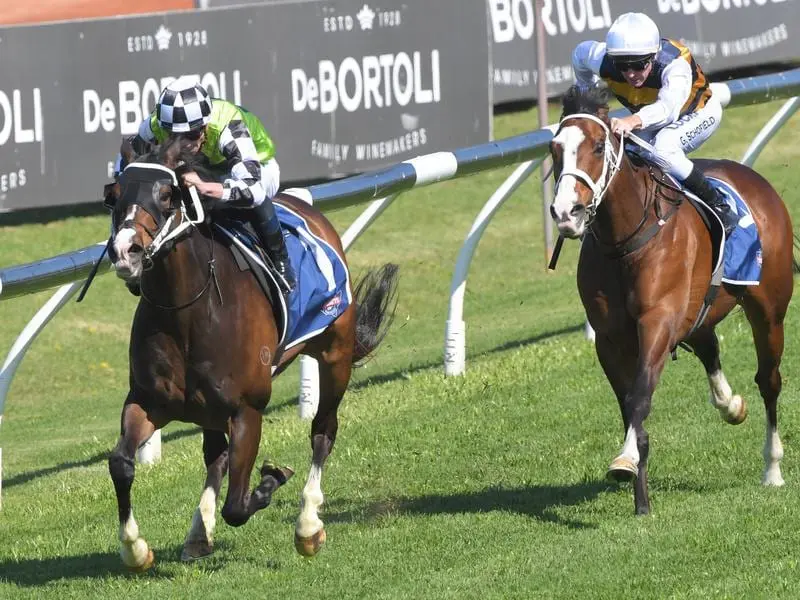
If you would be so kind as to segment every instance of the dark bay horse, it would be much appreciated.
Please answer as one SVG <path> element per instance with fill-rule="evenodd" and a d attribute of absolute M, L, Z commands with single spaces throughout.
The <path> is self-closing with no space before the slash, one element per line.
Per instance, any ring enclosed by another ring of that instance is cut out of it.
<path fill-rule="evenodd" d="M 582 91 L 572 88 L 565 97 L 561 125 L 550 146 L 557 182 L 551 212 L 562 237 L 583 238 L 577 274 L 578 289 L 589 320 L 596 333 L 596 354 L 617 398 L 621 411 L 625 435 L 622 451 L 610 464 L 609 475 L 617 480 L 634 480 L 635 514 L 650 513 L 647 480 L 648 434 L 643 425 L 651 409 L 651 398 L 669 354 L 681 341 L 691 348 L 705 367 L 711 391 L 711 401 L 728 423 L 738 424 L 747 417 L 745 400 L 733 394 L 721 367 L 715 327 L 737 304 L 742 307 L 751 326 L 758 362 L 755 380 L 763 397 L 767 420 L 763 485 L 784 485 L 779 464 L 784 454 L 777 428 L 777 402 L 781 387 L 780 363 L 784 347 L 784 320 L 793 290 L 793 230 L 785 205 L 771 185 L 754 170 L 733 161 L 697 161 L 704 172 L 732 185 L 750 206 L 762 243 L 763 258 L 760 285 L 723 285 L 703 322 L 692 331 L 710 284 L 712 268 L 712 239 L 696 208 L 681 200 L 683 194 L 660 184 L 648 165 L 635 164 L 621 148 L 619 139 L 610 132 L 607 89 L 598 88 Z"/>
<path fill-rule="evenodd" d="M 323 501 L 321 479 L 324 464 L 334 445 L 338 427 L 337 410 L 349 382 L 353 366 L 371 354 L 382 340 L 393 316 L 398 268 L 389 264 L 366 275 L 353 291 L 353 302 L 322 332 L 282 354 L 273 309 L 250 271 L 241 271 L 230 252 L 207 222 L 189 225 L 191 197 L 175 172 L 182 160 L 179 143 L 168 143 L 130 164 L 116 186 L 112 217 L 114 242 L 112 258 L 118 275 L 140 288 L 142 296 L 134 317 L 130 342 L 130 389 L 121 412 L 121 437 L 108 462 L 117 497 L 122 561 L 132 570 L 145 570 L 154 564 L 154 554 L 141 534 L 132 512 L 130 492 L 134 478 L 134 456 L 137 449 L 157 429 L 174 420 L 195 423 L 203 428 L 203 452 L 208 475 L 183 548 L 184 561 L 211 553 L 217 499 L 224 474 L 229 474 L 229 488 L 220 514 L 232 526 L 242 525 L 257 511 L 269 505 L 272 493 L 292 476 L 292 470 L 265 463 L 260 470 L 260 481 L 251 493 L 249 483 L 261 438 L 262 412 L 270 401 L 271 381 L 301 352 L 319 361 L 320 398 L 318 411 L 311 426 L 312 461 L 295 530 L 295 546 L 302 555 L 313 556 L 325 541 L 325 530 L 317 512 Z M 276 199 L 304 218 L 314 234 L 329 244 L 344 259 L 343 244 L 330 222 L 312 206 L 283 194 Z M 170 235 L 181 232 L 167 244 Z"/>

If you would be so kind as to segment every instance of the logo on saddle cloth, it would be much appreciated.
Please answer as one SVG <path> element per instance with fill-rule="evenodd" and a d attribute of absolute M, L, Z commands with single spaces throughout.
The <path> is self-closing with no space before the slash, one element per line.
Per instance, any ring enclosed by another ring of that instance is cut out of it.
<path fill-rule="evenodd" d="M 329 316 L 336 314 L 337 316 L 341 311 L 339 310 L 343 301 L 342 298 L 342 292 L 338 291 L 328 302 L 324 304 L 321 310 L 322 313 Z"/>

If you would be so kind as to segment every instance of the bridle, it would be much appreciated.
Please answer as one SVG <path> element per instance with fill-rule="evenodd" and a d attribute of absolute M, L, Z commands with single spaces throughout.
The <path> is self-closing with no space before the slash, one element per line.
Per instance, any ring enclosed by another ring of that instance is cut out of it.
<path fill-rule="evenodd" d="M 173 247 L 178 240 L 191 234 L 194 228 L 205 221 L 205 211 L 195 187 L 191 185 L 188 190 L 192 203 L 192 212 L 188 210 L 175 170 L 157 163 L 135 162 L 125 167 L 123 173 L 130 171 L 129 176 L 138 170 L 154 170 L 168 174 L 173 195 L 177 193 L 181 200 L 178 206 L 172 208 L 165 219 L 160 211 L 148 206 L 155 203 L 135 203 L 143 210 L 148 213 L 155 222 L 160 225 L 156 231 L 152 231 L 140 223 L 138 225 L 146 230 L 152 241 L 143 249 L 142 266 L 144 272 L 152 269 L 158 256 Z M 209 269 L 205 285 L 188 301 L 179 305 L 169 306 L 160 304 L 147 297 L 143 284 L 140 288 L 142 298 L 154 307 L 164 310 L 179 310 L 194 304 L 208 289 L 214 281 L 221 301 L 221 295 L 216 277 L 213 232 L 213 227 L 211 231 Z M 112 215 L 112 239 L 118 230 L 115 220 Z M 134 222 L 126 221 L 121 226 L 134 227 Z M 149 174 L 145 181 L 152 179 L 153 173 Z"/>
<path fill-rule="evenodd" d="M 155 170 L 163 172 L 169 175 L 173 193 L 177 193 L 181 199 L 179 206 L 173 209 L 159 229 L 155 233 L 145 228 L 152 241 L 144 248 L 143 261 L 146 270 L 152 267 L 154 259 L 163 251 L 170 248 L 180 236 L 191 234 L 191 229 L 205 221 L 205 212 L 195 187 L 191 186 L 188 190 L 191 199 L 194 216 L 189 212 L 183 200 L 183 194 L 178 182 L 177 174 L 173 169 L 156 163 L 134 162 L 125 167 L 124 172 L 142 170 Z M 153 214 L 144 206 L 140 205 L 153 219 L 157 223 L 163 220 L 157 215 Z M 134 225 L 131 223 L 123 223 L 123 226 L 128 225 Z"/>
<path fill-rule="evenodd" d="M 611 140 L 612 136 L 608 125 L 601 119 L 595 115 L 584 113 L 579 113 L 566 116 L 559 122 L 559 132 L 566 121 L 573 119 L 586 119 L 596 122 L 603 128 L 605 135 L 602 171 L 597 181 L 593 180 L 586 172 L 578 168 L 562 170 L 555 185 L 556 196 L 562 179 L 566 175 L 570 175 L 581 181 L 591 189 L 593 194 L 592 201 L 586 207 L 586 227 L 592 224 L 598 208 L 609 188 L 614 177 L 619 170 L 624 154 L 624 134 L 620 136 L 620 143 L 616 151 Z"/>

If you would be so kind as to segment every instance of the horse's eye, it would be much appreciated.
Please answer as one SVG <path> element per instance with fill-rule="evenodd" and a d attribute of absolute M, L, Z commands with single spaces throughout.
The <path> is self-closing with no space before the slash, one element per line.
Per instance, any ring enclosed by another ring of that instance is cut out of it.
<path fill-rule="evenodd" d="M 593 153 L 596 155 L 601 155 L 603 154 L 605 149 L 605 145 L 604 141 L 598 141 L 600 142 L 596 142 L 593 149 Z"/>

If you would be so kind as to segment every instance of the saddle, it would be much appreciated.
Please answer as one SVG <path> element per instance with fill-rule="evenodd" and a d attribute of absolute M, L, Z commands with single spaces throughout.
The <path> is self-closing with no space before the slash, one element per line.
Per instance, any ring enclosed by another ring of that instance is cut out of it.
<path fill-rule="evenodd" d="M 212 225 L 219 232 L 223 234 L 219 239 L 231 252 L 240 271 L 250 271 L 268 300 L 272 309 L 276 324 L 280 334 L 279 344 L 283 343 L 286 333 L 288 315 L 286 302 L 279 283 L 279 277 L 274 266 L 263 249 L 259 246 L 257 234 L 249 223 L 223 213 L 215 215 Z"/>
<path fill-rule="evenodd" d="M 271 263 L 264 255 L 258 246 L 257 237 L 249 225 L 228 215 L 215 218 L 213 228 L 222 235 L 217 236 L 231 251 L 240 269 L 251 271 L 271 304 L 279 334 L 279 345 L 276 352 L 275 361 L 286 350 L 322 332 L 348 308 L 352 301 L 349 271 L 343 259 L 331 245 L 311 231 L 304 217 L 289 206 L 276 202 L 275 210 L 284 232 L 288 256 L 297 275 L 297 284 L 294 290 L 288 297 L 283 294 L 278 283 L 279 279 Z"/>

